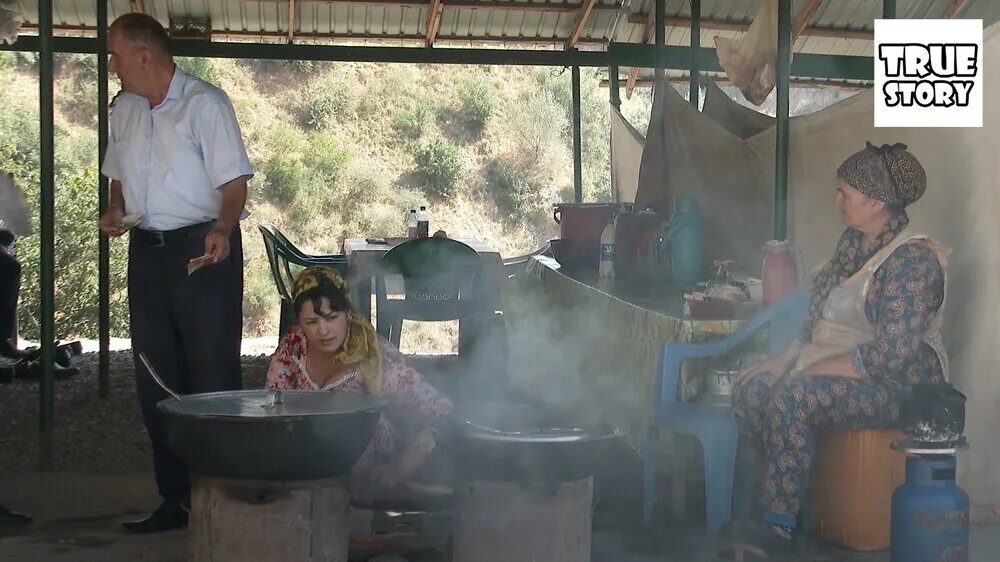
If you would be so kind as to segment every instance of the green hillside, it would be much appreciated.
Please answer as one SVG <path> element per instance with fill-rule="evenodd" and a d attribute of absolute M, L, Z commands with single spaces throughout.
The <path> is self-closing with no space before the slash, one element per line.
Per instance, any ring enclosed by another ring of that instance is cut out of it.
<path fill-rule="evenodd" d="M 195 75 L 221 86 L 233 100 L 255 170 L 248 206 L 251 216 L 243 225 L 246 260 L 245 335 L 274 335 L 277 324 L 277 296 L 270 277 L 256 224 L 276 225 L 308 251 L 338 254 L 344 236 L 399 236 L 405 233 L 405 211 L 426 203 L 432 214 L 432 230 L 443 229 L 451 235 L 482 238 L 509 256 L 531 251 L 556 233 L 550 205 L 573 197 L 570 69 L 525 67 L 489 67 L 185 59 L 178 62 Z M 97 328 L 97 106 L 96 57 L 63 54 L 56 60 L 56 212 L 57 334 L 61 337 L 96 337 Z M 35 56 L 0 52 L 0 167 L 14 173 L 37 210 L 38 188 L 38 88 Z M 608 93 L 595 70 L 582 71 L 584 197 L 588 201 L 607 201 L 611 196 L 608 156 Z M 35 235 L 19 241 L 18 253 L 25 265 L 21 315 L 22 338 L 38 337 L 38 241 Z M 125 241 L 112 241 L 112 335 L 128 336 L 125 297 Z M 649 114 L 649 91 L 639 90 L 622 110 L 643 131 Z M 109 91 L 118 91 L 114 78 Z"/>

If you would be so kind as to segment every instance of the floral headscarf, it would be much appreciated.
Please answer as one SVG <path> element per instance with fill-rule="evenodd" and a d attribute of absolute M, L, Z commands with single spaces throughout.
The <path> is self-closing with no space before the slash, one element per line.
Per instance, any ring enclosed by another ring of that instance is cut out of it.
<path fill-rule="evenodd" d="M 329 283 L 344 295 L 350 310 L 347 331 L 343 345 L 335 358 L 345 365 L 357 366 L 359 377 L 369 395 L 377 396 L 381 394 L 383 375 L 381 349 L 375 329 L 368 319 L 357 313 L 346 284 L 342 276 L 334 270 L 321 267 L 311 267 L 300 272 L 294 279 L 291 290 L 291 295 L 293 302 L 306 292 L 321 286 L 321 280 Z"/>
<path fill-rule="evenodd" d="M 866 148 L 852 155 L 840 165 L 837 171 L 837 177 L 849 184 L 866 197 L 905 208 L 916 201 L 925 193 L 927 182 L 926 174 L 921 164 L 913 154 L 907 151 L 907 145 L 900 143 L 891 145 L 887 144 L 877 147 L 867 141 Z"/>

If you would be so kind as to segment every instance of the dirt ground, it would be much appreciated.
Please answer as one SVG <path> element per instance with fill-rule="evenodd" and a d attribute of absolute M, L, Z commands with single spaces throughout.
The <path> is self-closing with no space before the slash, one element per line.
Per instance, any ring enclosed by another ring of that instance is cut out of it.
<path fill-rule="evenodd" d="M 32 513 L 37 519 L 33 526 L 12 532 L 0 530 L 0 560 L 13 562 L 30 561 L 77 562 L 181 562 L 186 560 L 186 531 L 179 531 L 143 536 L 125 535 L 118 526 L 119 521 L 149 509 L 158 502 L 150 473 L 103 474 L 51 473 L 39 474 L 4 475 L 0 483 L 0 491 L 7 505 Z M 592 562 L 708 562 L 720 559 L 715 556 L 722 544 L 690 526 L 663 524 L 647 534 L 633 529 L 632 521 L 614 520 L 614 514 L 606 512 L 596 515 L 592 552 Z M 889 562 L 888 552 L 864 554 L 811 544 L 805 552 L 786 560 L 791 562 Z M 994 562 L 1000 558 L 1000 530 L 994 527 L 973 529 L 971 562 Z M 413 562 L 447 562 L 441 557 L 402 558 Z"/>
<path fill-rule="evenodd" d="M 97 396 L 96 353 L 87 353 L 75 359 L 81 375 L 56 383 L 54 472 L 38 474 L 38 383 L 29 380 L 0 386 L 0 502 L 12 508 L 34 514 L 33 526 L 13 530 L 0 528 L 0 560 L 14 562 L 42 560 L 60 562 L 178 562 L 186 560 L 187 534 L 183 531 L 144 536 L 125 535 L 118 522 L 154 509 L 158 502 L 152 475 L 149 446 L 136 404 L 130 351 L 122 350 L 112 353 L 111 392 L 104 400 Z M 723 543 L 703 533 L 696 492 L 687 523 L 663 521 L 647 532 L 638 529 L 639 502 L 629 481 L 638 479 L 637 467 L 615 467 L 611 469 L 632 497 L 601 503 L 595 511 L 592 562 L 714 562 Z M 806 541 L 805 550 L 786 560 L 798 562 L 889 562 L 888 553 L 855 553 Z M 1000 527 L 974 529 L 971 562 L 994 562 L 1000 559 Z M 251 388 L 262 386 L 269 351 L 263 348 L 244 358 L 244 387 Z M 410 562 L 448 562 L 440 555 L 407 556 Z"/>

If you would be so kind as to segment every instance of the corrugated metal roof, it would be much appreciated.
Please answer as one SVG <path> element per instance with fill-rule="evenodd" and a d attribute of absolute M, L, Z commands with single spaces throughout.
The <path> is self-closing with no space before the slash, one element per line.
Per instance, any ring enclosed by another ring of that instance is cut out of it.
<path fill-rule="evenodd" d="M 474 44 L 499 42 L 561 45 L 571 35 L 578 18 L 582 0 L 444 0 L 438 32 L 439 42 Z M 295 0 L 295 34 L 301 39 L 322 39 L 337 42 L 419 42 L 425 36 L 430 0 Z M 214 35 L 229 38 L 284 40 L 288 35 L 288 0 L 140 0 L 143 10 L 167 25 L 171 18 L 209 17 Z M 823 54 L 871 56 L 872 42 L 864 37 L 837 38 L 829 35 L 840 30 L 871 32 L 874 19 L 881 16 L 881 2 L 874 0 L 825 0 L 817 10 L 806 33 L 799 37 L 794 46 L 794 51 Z M 642 43 L 656 0 L 599 0 L 582 30 L 579 48 L 599 48 L 608 41 Z M 715 36 L 734 37 L 752 20 L 763 0 L 702 0 L 702 46 L 712 46 Z M 96 8 L 94 0 L 54 0 L 54 19 L 58 33 L 92 30 L 96 24 Z M 666 0 L 666 16 L 675 26 L 667 28 L 666 41 L 668 45 L 689 45 L 690 29 L 679 18 L 690 18 L 689 0 Z M 944 14 L 953 0 L 896 0 L 899 18 L 936 18 Z M 972 0 L 961 17 L 983 19 L 986 26 L 1000 19 L 1000 0 Z M 109 0 L 109 16 L 111 20 L 132 10 L 133 0 Z M 37 24 L 37 0 L 18 1 L 28 24 Z M 797 13 L 808 0 L 793 0 L 793 13 Z"/>

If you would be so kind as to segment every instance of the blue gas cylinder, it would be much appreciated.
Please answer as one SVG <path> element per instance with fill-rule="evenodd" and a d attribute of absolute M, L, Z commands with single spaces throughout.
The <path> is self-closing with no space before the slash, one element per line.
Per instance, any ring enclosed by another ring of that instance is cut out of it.
<path fill-rule="evenodd" d="M 969 562 L 969 496 L 955 484 L 956 460 L 952 455 L 922 455 L 907 457 L 906 462 L 906 482 L 893 493 L 891 511 L 891 537 L 890 562 Z"/>

